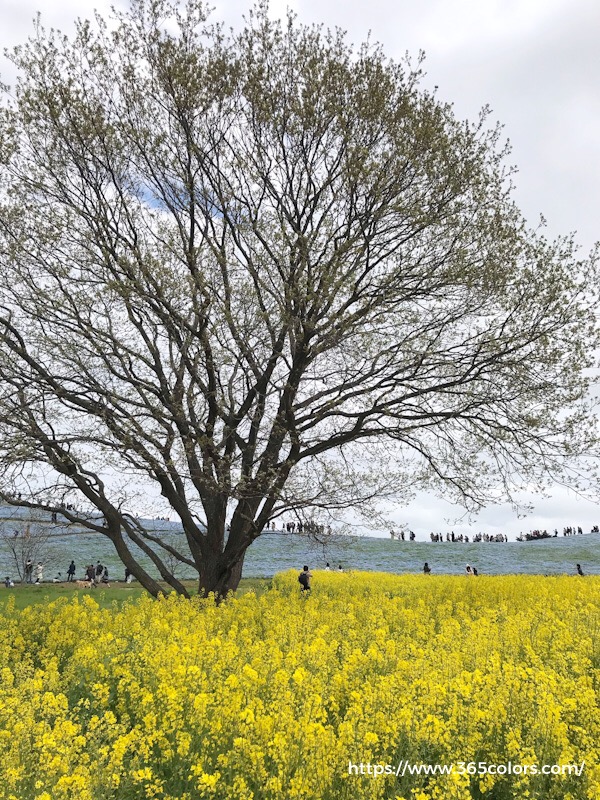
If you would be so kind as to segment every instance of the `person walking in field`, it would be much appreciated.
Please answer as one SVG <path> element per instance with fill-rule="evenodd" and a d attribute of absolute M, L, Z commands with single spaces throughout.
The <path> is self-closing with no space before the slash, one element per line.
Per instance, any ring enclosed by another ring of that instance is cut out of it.
<path fill-rule="evenodd" d="M 71 561 L 67 571 L 67 581 L 71 583 L 74 579 L 74 577 L 76 570 L 75 562 L 72 559 Z"/>
<path fill-rule="evenodd" d="M 310 592 L 311 590 L 310 582 L 312 578 L 312 574 L 309 570 L 309 566 L 305 565 L 299 575 L 298 580 L 301 585 L 301 592 Z"/>
<path fill-rule="evenodd" d="M 580 564 L 576 564 L 577 574 L 581 576 L 585 576 L 583 572 Z"/>
<path fill-rule="evenodd" d="M 423 570 L 424 574 L 429 574 L 431 573 L 431 569 L 428 564 L 428 562 L 425 562 L 424 565 Z"/>

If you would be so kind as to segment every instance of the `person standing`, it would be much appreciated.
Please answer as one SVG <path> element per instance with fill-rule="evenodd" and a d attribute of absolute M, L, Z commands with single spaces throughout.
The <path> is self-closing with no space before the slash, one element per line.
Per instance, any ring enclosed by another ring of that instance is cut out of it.
<path fill-rule="evenodd" d="M 428 564 L 428 562 L 425 562 L 423 568 L 424 575 L 425 574 L 429 574 L 431 573 L 431 569 Z"/>
<path fill-rule="evenodd" d="M 67 571 L 67 581 L 70 582 L 74 580 L 74 576 L 76 571 L 76 567 L 74 562 L 72 559 L 71 561 Z"/>
<path fill-rule="evenodd" d="M 36 579 L 35 583 L 37 584 L 43 582 L 43 573 L 44 565 L 40 562 L 39 561 L 36 567 Z"/>
<path fill-rule="evenodd" d="M 580 564 L 576 564 L 577 572 L 578 575 L 583 576 L 584 576 L 584 574 L 583 572 Z"/>
<path fill-rule="evenodd" d="M 33 583 L 33 562 L 30 557 L 25 564 L 25 583 Z"/>
<path fill-rule="evenodd" d="M 309 566 L 305 565 L 304 566 L 302 571 L 297 578 L 301 585 L 301 592 L 310 592 L 311 590 L 310 582 L 312 578 L 312 574 L 309 570 Z"/>

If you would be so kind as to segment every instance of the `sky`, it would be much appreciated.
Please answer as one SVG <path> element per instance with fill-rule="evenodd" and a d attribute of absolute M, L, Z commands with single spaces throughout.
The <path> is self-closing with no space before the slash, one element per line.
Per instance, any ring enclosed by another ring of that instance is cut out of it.
<path fill-rule="evenodd" d="M 416 59 L 420 50 L 426 53 L 424 86 L 437 89 L 439 99 L 453 103 L 457 118 L 475 120 L 483 105 L 491 107 L 491 120 L 502 122 L 504 134 L 512 147 L 510 162 L 518 167 L 514 198 L 533 228 L 544 215 L 549 238 L 573 232 L 584 256 L 600 238 L 600 47 L 600 4 L 595 0 L 372 0 L 368 3 L 341 3 L 334 0 L 271 0 L 271 14 L 282 17 L 290 7 L 303 22 L 343 28 L 356 45 L 368 37 L 381 43 L 387 55 L 399 60 L 407 53 Z M 579 525 L 585 530 L 600 522 L 600 506 L 576 497 L 573 493 L 557 487 L 550 498 L 535 500 L 536 512 L 520 520 L 510 507 L 489 507 L 471 524 L 453 522 L 461 512 L 438 498 L 421 496 L 407 508 L 392 512 L 397 525 L 406 524 L 422 539 L 435 530 L 505 532 L 512 539 L 521 531 Z M 0 0 L 0 49 L 20 43 L 31 33 L 34 16 L 40 10 L 44 26 L 70 32 L 75 17 L 91 17 L 95 8 L 105 14 L 111 3 L 92 0 Z M 235 26 L 249 6 L 239 0 L 213 0 L 214 18 Z M 9 84 L 14 77 L 10 64 L 0 58 L 0 80 Z"/>

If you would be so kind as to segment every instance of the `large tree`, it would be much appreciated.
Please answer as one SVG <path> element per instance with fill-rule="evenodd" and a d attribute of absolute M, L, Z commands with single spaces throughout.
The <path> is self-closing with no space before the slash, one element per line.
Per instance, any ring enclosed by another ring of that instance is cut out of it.
<path fill-rule="evenodd" d="M 106 23 L 79 23 L 73 40 L 38 26 L 29 42 L 11 53 L 19 75 L 13 94 L 6 90 L 0 130 L 0 496 L 10 504 L 62 511 L 68 518 L 110 538 L 125 565 L 155 595 L 161 588 L 132 554 L 132 542 L 146 551 L 171 587 L 186 593 L 169 569 L 165 552 L 198 571 L 200 591 L 222 593 L 237 586 L 246 550 L 269 522 L 288 509 L 333 511 L 430 487 L 474 509 L 552 480 L 571 480 L 574 457 L 587 453 L 595 438 L 585 376 L 598 337 L 592 310 L 597 300 L 596 258 L 578 261 L 571 237 L 552 242 L 528 228 L 513 202 L 505 149 L 484 115 L 474 124 L 458 121 L 450 107 L 420 87 L 420 69 L 392 62 L 369 43 L 353 51 L 341 33 L 270 20 L 265 6 L 254 8 L 240 33 L 211 26 L 199 1 L 134 0 L 130 11 Z M 189 551 L 180 552 L 127 512 L 154 490 L 182 523 Z M 61 508 L 66 498 L 87 513 Z"/>

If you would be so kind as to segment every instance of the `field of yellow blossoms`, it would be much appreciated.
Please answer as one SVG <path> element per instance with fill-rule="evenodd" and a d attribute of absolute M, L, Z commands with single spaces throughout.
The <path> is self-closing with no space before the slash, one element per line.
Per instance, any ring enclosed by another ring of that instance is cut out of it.
<path fill-rule="evenodd" d="M 600 797 L 600 711 L 598 699 L 600 672 L 600 578 L 399 576 L 369 573 L 337 574 L 316 572 L 311 597 L 302 597 L 295 573 L 276 576 L 271 590 L 258 597 L 250 593 L 216 606 L 210 601 L 150 600 L 102 609 L 88 596 L 15 610 L 9 601 L 0 616 L 0 797 L 21 800 L 205 800 L 377 800 L 460 800 L 470 798 L 567 800 Z M 581 775 L 468 773 L 466 765 L 561 765 L 585 762 Z M 389 773 L 399 764 L 455 765 L 451 775 Z M 387 765 L 389 774 L 368 774 L 368 767 Z"/>

